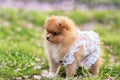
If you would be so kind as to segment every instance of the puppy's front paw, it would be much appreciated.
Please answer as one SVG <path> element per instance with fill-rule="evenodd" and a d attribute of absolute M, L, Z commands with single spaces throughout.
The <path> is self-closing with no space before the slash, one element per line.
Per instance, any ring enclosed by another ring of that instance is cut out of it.
<path fill-rule="evenodd" d="M 53 73 L 51 72 L 45 77 L 50 79 L 55 77 L 56 75 L 56 73 Z"/>

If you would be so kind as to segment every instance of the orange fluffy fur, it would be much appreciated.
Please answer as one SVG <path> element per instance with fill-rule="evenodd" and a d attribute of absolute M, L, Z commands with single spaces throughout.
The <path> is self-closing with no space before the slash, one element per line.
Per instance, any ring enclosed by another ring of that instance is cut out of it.
<path fill-rule="evenodd" d="M 44 27 L 46 31 L 46 48 L 49 62 L 50 70 L 49 68 L 49 73 L 47 77 L 50 78 L 55 77 L 55 76 L 59 70 L 59 69 L 62 64 L 63 58 L 66 53 L 70 50 L 70 48 L 77 39 L 79 37 L 76 34 L 78 28 L 77 27 L 73 21 L 67 17 L 63 16 L 51 16 L 46 19 Z M 66 78 L 73 77 L 76 72 L 76 70 L 79 66 L 79 64 L 78 64 L 81 59 L 83 52 L 83 46 L 80 46 L 79 49 L 79 51 L 75 53 L 75 59 L 73 63 L 69 65 L 66 66 Z M 99 58 L 94 65 L 91 66 L 89 70 L 90 70 L 91 73 L 95 76 L 97 76 L 99 73 L 99 69 L 102 64 L 102 60 L 103 59 Z M 52 74 L 50 73 L 54 73 L 54 75 Z"/>

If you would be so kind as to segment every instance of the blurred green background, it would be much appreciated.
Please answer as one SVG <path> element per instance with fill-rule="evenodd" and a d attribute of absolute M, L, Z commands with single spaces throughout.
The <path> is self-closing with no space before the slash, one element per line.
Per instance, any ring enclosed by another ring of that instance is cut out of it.
<path fill-rule="evenodd" d="M 109 79 L 114 80 L 120 80 L 120 27 L 120 0 L 75 0 L 77 1 L 72 0 L 68 1 L 69 0 L 60 0 L 62 1 L 56 0 L 0 0 L 0 80 L 21 80 L 23 79 L 28 80 L 26 79 L 33 80 L 47 80 L 43 75 L 45 70 L 49 71 L 48 70 L 48 62 L 45 54 L 44 45 L 44 31 L 43 27 L 45 19 L 50 16 L 53 15 L 62 15 L 70 17 L 78 26 L 81 30 L 95 30 L 100 36 L 100 37 L 104 44 L 103 47 L 103 57 L 105 61 L 103 65 L 100 70 L 100 74 L 99 77 L 95 78 L 89 77 L 87 79 L 90 80 L 105 80 Z M 60 74 L 57 78 L 57 80 L 65 80 L 63 79 L 65 78 L 60 76 L 64 76 L 65 72 L 64 71 L 64 67 L 60 70 L 59 74 Z M 84 74 L 79 69 L 76 75 L 80 79 L 86 79 L 87 78 L 82 77 L 82 78 L 79 76 Z M 84 73 L 87 74 L 87 72 Z"/>

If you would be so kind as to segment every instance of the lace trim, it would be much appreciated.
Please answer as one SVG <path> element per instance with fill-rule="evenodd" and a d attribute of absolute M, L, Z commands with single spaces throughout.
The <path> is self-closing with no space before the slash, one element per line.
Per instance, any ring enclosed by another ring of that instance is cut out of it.
<path fill-rule="evenodd" d="M 74 57 L 75 51 L 76 53 L 79 49 L 79 46 L 83 46 L 84 48 L 84 53 L 83 54 L 84 58 L 80 61 L 80 65 L 86 66 L 88 69 L 92 64 L 96 64 L 95 63 L 99 57 L 100 55 L 100 46 L 99 48 L 100 41 L 97 33 L 96 33 L 92 31 L 84 31 L 82 32 L 78 31 L 79 36 L 78 41 L 75 42 L 72 46 L 69 52 L 66 52 L 68 53 L 64 56 L 64 60 L 63 63 L 65 66 L 73 63 L 74 59 L 75 61 Z"/>

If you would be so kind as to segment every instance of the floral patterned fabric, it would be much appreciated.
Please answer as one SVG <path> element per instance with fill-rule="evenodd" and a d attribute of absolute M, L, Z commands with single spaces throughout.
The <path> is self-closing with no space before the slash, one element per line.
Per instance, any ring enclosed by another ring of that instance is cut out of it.
<path fill-rule="evenodd" d="M 93 31 L 81 31 L 83 32 L 78 31 L 78 37 L 79 37 L 77 41 L 73 44 L 69 52 L 64 56 L 64 60 L 63 63 L 65 66 L 71 64 L 72 64 L 75 59 L 74 56 L 75 52 L 76 52 L 79 50 L 79 46 L 83 46 L 84 47 L 84 51 L 82 57 L 83 55 L 83 57 L 80 62 L 80 65 L 83 66 L 87 67 L 88 69 L 92 64 L 96 64 L 95 63 L 99 57 L 101 52 L 100 51 L 100 41 L 98 35 L 98 34 Z"/>

